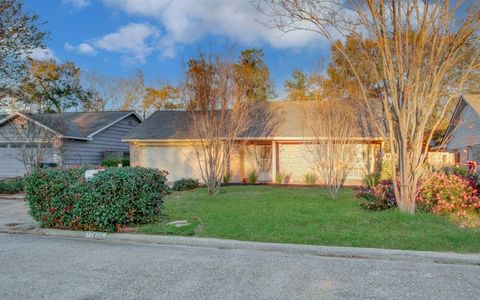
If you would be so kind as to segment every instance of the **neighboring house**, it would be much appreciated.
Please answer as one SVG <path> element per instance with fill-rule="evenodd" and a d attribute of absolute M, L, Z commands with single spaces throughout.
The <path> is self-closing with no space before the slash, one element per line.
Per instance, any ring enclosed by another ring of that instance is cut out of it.
<path fill-rule="evenodd" d="M 120 139 L 127 134 L 141 122 L 141 118 L 133 111 L 114 111 L 112 112 L 73 112 L 53 114 L 33 114 L 17 112 L 0 119 L 0 177 L 11 177 L 24 175 L 26 171 L 21 158 L 21 147 L 28 147 L 32 143 L 43 143 L 49 151 L 44 162 L 66 166 L 83 164 L 98 165 L 107 153 L 128 154 L 129 145 Z M 55 140 L 47 141 L 44 137 L 49 136 L 54 136 Z M 26 124 L 34 124 L 26 127 Z"/>
<path fill-rule="evenodd" d="M 268 102 L 260 104 L 265 113 L 257 114 L 252 127 L 262 128 L 267 118 L 269 124 L 276 124 L 268 130 L 252 130 L 237 139 L 237 145 L 234 149 L 229 161 L 229 167 L 231 176 L 231 182 L 242 182 L 247 180 L 248 174 L 253 168 L 259 172 L 259 181 L 268 182 L 274 181 L 278 173 L 291 174 L 290 183 L 303 183 L 305 174 L 313 172 L 311 152 L 307 150 L 312 137 L 308 112 L 315 103 L 311 102 Z M 169 180 L 175 180 L 184 177 L 201 178 L 196 167 L 195 142 L 195 136 L 188 130 L 191 126 L 190 117 L 192 112 L 180 111 L 157 111 L 131 132 L 122 140 L 130 143 L 130 157 L 132 165 L 156 168 L 169 171 Z M 350 139 L 355 150 L 355 156 L 349 164 L 350 170 L 345 184 L 358 184 L 366 174 L 373 172 L 382 150 L 382 141 L 371 122 L 368 114 L 362 105 L 357 104 L 358 120 L 358 135 Z"/>
<path fill-rule="evenodd" d="M 453 113 L 445 134 L 446 140 L 446 149 L 454 154 L 455 158 L 455 164 L 461 165 L 470 160 L 474 160 L 480 163 L 480 94 L 461 95 Z"/>

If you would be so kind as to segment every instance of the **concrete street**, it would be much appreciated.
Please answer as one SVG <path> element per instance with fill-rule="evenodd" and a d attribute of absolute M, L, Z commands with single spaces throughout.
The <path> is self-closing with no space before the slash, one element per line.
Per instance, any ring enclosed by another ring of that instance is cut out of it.
<path fill-rule="evenodd" d="M 271 251 L 228 249 L 175 245 L 139 244 L 141 243 L 86 240 L 16 234 L 0 234 L 0 299 L 225 299 L 333 299 L 337 298 L 430 299 L 479 299 L 480 265 L 445 264 L 361 258 L 349 258 L 294 254 Z"/>

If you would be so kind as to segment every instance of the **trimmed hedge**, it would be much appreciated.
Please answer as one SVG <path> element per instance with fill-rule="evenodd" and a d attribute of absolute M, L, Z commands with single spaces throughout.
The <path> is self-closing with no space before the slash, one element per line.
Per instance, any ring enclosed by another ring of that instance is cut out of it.
<path fill-rule="evenodd" d="M 24 188 L 24 182 L 23 178 L 15 178 L 13 179 L 9 179 L 1 180 L 0 183 L 0 194 L 14 194 L 18 193 L 23 192 Z"/>
<path fill-rule="evenodd" d="M 199 181 L 191 178 L 182 178 L 173 182 L 172 189 L 172 190 L 177 191 L 189 190 L 197 188 L 199 185 Z"/>
<path fill-rule="evenodd" d="M 118 167 L 119 164 L 122 164 L 123 167 L 127 167 L 130 166 L 130 160 L 127 158 L 108 158 L 110 159 L 105 159 L 100 162 L 101 167 L 102 166 L 109 167 Z"/>
<path fill-rule="evenodd" d="M 165 185 L 166 177 L 160 170 L 135 167 L 136 168 L 127 167 L 125 168 L 114 168 L 99 172 L 95 177 L 88 181 L 83 178 L 86 168 L 64 169 L 41 169 L 33 171 L 26 179 L 25 187 L 26 197 L 30 207 L 30 214 L 45 227 L 106 231 L 112 232 L 116 230 L 118 226 L 131 226 L 146 223 L 159 215 L 162 210 L 164 196 L 169 188 Z"/>

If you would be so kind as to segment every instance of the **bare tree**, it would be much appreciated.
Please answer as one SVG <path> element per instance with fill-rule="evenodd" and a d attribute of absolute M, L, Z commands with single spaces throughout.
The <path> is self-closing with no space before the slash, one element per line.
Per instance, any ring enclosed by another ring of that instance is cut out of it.
<path fill-rule="evenodd" d="M 97 105 L 103 109 L 100 110 L 117 110 L 123 102 L 122 90 L 120 86 L 120 80 L 117 78 L 105 75 L 101 73 L 94 71 L 87 71 L 81 73 L 82 84 L 90 90 L 94 91 L 94 99 L 91 100 L 94 102 L 99 104 Z"/>
<path fill-rule="evenodd" d="M 18 116 L 0 125 L 0 136 L 4 142 L 6 142 L 18 149 L 17 154 L 15 158 L 22 162 L 28 174 L 33 170 L 40 167 L 47 162 L 58 161 L 62 153 L 62 141 L 59 133 L 55 130 L 62 130 L 63 122 L 54 118 L 50 118 L 45 115 L 36 115 L 32 118 L 27 114 L 24 115 L 28 117 Z"/>
<path fill-rule="evenodd" d="M 313 138 L 311 142 L 307 143 L 307 148 L 310 155 L 315 172 L 320 176 L 323 184 L 325 184 L 327 192 L 330 198 L 336 199 L 339 190 L 343 185 L 350 170 L 349 164 L 352 160 L 354 155 L 354 143 L 352 139 L 356 131 L 356 117 L 351 106 L 343 100 L 323 100 L 311 107 L 311 109 L 305 113 L 310 115 L 308 119 L 313 121 L 310 125 Z"/>
<path fill-rule="evenodd" d="M 191 59 L 188 63 L 184 81 L 181 90 L 181 98 L 187 111 L 191 112 L 189 122 L 189 129 L 187 133 L 194 143 L 196 166 L 210 194 L 217 193 L 227 170 L 228 163 L 232 149 L 241 135 L 248 130 L 250 123 L 249 115 L 253 102 L 248 98 L 247 91 L 248 84 L 242 84 L 235 80 L 235 67 L 228 59 L 219 55 L 210 55 L 206 57 L 201 53 L 197 59 Z M 248 77 L 240 82 L 248 83 Z"/>
<path fill-rule="evenodd" d="M 86 72 L 82 73 L 82 82 L 89 90 L 93 91 L 94 100 L 103 106 L 103 110 L 136 110 L 139 114 L 143 115 L 144 110 L 142 106 L 142 101 L 145 95 L 145 89 L 144 76 L 142 71 L 138 70 L 133 76 L 123 78 L 110 76 L 97 72 Z"/>
<path fill-rule="evenodd" d="M 120 108 L 122 110 L 134 110 L 145 117 L 145 112 L 142 106 L 142 101 L 145 96 L 145 80 L 143 71 L 137 70 L 134 77 L 129 78 L 125 78 L 120 81 L 120 85 L 124 93 L 124 101 Z"/>
<path fill-rule="evenodd" d="M 395 183 L 395 195 L 401 212 L 414 213 L 419 183 L 422 177 L 429 145 L 435 131 L 455 95 L 463 92 L 464 84 L 478 72 L 480 52 L 479 48 L 480 10 L 478 1 L 454 1 L 434 0 L 430 1 L 410 0 L 372 0 L 358 1 L 326 0 L 322 1 L 310 0 L 266 0 L 260 2 L 259 6 L 264 12 L 274 16 L 272 25 L 287 30 L 308 30 L 317 32 L 333 42 L 336 38 L 348 35 L 358 40 L 360 45 L 367 39 L 372 42 L 374 51 L 365 45 L 357 48 L 365 62 L 367 62 L 374 80 L 378 84 L 386 129 L 381 128 L 392 152 L 392 169 L 398 168 L 398 173 L 392 173 Z M 366 106 L 369 106 L 367 88 L 358 69 L 347 52 L 340 48 L 338 50 L 345 58 L 359 84 L 360 91 Z M 439 110 L 438 119 L 426 130 L 437 109 Z"/>

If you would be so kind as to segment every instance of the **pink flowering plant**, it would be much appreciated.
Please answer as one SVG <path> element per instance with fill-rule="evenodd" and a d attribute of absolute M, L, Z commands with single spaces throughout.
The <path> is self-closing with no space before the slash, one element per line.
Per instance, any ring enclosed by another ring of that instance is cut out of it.
<path fill-rule="evenodd" d="M 449 174 L 441 172 L 431 174 L 428 180 L 424 182 L 418 193 L 417 200 L 417 207 L 419 210 L 436 214 L 453 214 L 459 217 L 463 217 L 472 214 L 480 216 L 480 188 L 480 176 L 476 173 L 470 173 L 464 177 L 454 174 Z M 355 190 L 356 197 L 360 199 L 359 205 L 367 209 L 376 210 L 384 210 L 397 206 L 394 193 L 394 186 L 392 180 L 384 180 L 374 187 L 361 186 Z"/>
<path fill-rule="evenodd" d="M 393 180 L 382 180 L 375 186 L 371 187 L 367 186 L 363 186 L 356 188 L 355 193 L 356 197 L 362 199 L 359 204 L 363 207 L 367 209 L 374 210 L 385 210 L 396 206 L 396 201 L 394 191 Z"/>
<path fill-rule="evenodd" d="M 453 213 L 459 216 L 464 216 L 470 212 L 480 212 L 480 206 L 479 193 L 477 189 L 477 182 L 468 178 L 469 177 L 463 178 L 460 176 L 452 174 L 438 173 L 434 173 L 426 184 L 422 188 L 417 198 L 417 206 L 419 209 L 437 214 L 448 214 Z"/>

